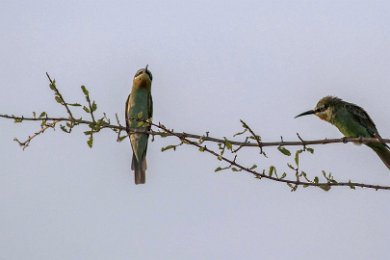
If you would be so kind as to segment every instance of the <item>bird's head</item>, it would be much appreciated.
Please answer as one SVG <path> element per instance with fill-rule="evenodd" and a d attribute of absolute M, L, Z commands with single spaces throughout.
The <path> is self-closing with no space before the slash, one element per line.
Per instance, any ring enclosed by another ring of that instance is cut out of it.
<path fill-rule="evenodd" d="M 309 115 L 313 114 L 324 120 L 329 122 L 331 119 L 334 106 L 342 100 L 338 98 L 333 96 L 326 96 L 319 101 L 316 106 L 313 110 L 310 110 L 300 114 L 295 117 L 296 118 L 307 115 Z"/>
<path fill-rule="evenodd" d="M 150 86 L 153 79 L 152 73 L 148 69 L 148 65 L 145 66 L 147 67 L 139 69 L 134 76 L 133 82 L 135 86 L 136 85 L 137 85 L 141 87 L 144 86 Z"/>

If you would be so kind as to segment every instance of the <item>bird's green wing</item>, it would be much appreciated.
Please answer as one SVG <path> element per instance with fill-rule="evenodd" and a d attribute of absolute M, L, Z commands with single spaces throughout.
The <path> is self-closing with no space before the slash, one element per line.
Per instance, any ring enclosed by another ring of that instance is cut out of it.
<path fill-rule="evenodd" d="M 369 132 L 370 133 L 374 136 L 376 136 L 380 137 L 380 136 L 377 129 L 375 124 L 373 121 L 364 109 L 354 104 L 350 103 L 346 103 L 346 106 L 347 110 L 351 112 L 351 113 L 358 122 L 362 125 L 366 127 Z"/>
<path fill-rule="evenodd" d="M 153 103 L 151 93 L 149 93 L 148 102 L 148 119 L 152 120 L 153 110 Z M 146 143 L 146 145 L 144 153 L 146 156 L 147 151 L 148 143 Z M 149 125 L 147 129 L 148 129 L 148 132 L 151 128 L 151 125 Z M 146 134 L 147 139 L 149 136 L 149 134 Z"/>

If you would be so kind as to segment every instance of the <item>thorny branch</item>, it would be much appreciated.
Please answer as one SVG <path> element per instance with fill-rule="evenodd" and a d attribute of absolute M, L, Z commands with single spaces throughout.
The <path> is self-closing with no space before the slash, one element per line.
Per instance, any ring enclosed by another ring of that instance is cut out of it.
<path fill-rule="evenodd" d="M 332 187 L 339 186 L 347 186 L 353 189 L 357 187 L 379 190 L 390 190 L 390 186 L 375 185 L 352 182 L 339 182 L 335 181 L 332 175 L 322 171 L 325 181 L 320 182 L 318 176 L 311 180 L 306 173 L 299 170 L 299 155 L 304 152 L 313 152 L 313 149 L 308 147 L 308 145 L 319 145 L 339 143 L 351 143 L 349 142 L 364 144 L 371 142 L 386 143 L 390 143 L 390 139 L 364 138 L 341 138 L 313 140 L 305 140 L 297 133 L 298 141 L 284 141 L 282 137 L 280 141 L 270 142 L 263 142 L 260 137 L 248 124 L 241 120 L 243 131 L 238 133 L 234 134 L 233 138 L 249 132 L 243 141 L 224 138 L 218 138 L 210 136 L 208 131 L 205 135 L 200 135 L 174 131 L 166 127 L 162 123 L 155 124 L 149 119 L 142 123 L 151 125 L 152 129 L 148 131 L 133 129 L 128 129 L 120 123 L 118 115 L 115 115 L 117 124 L 112 124 L 104 112 L 102 117 L 98 118 L 94 113 L 97 109 L 95 101 L 91 102 L 89 93 L 85 86 L 81 87 L 87 102 L 87 106 L 83 106 L 83 110 L 90 115 L 91 120 L 86 120 L 81 117 L 79 118 L 74 117 L 70 107 L 80 107 L 81 105 L 77 103 L 67 103 L 58 89 L 55 81 L 50 78 L 49 74 L 46 74 L 50 82 L 50 89 L 54 91 L 55 99 L 58 103 L 66 108 L 68 117 L 52 117 L 43 112 L 38 116 L 34 113 L 32 117 L 10 115 L 4 114 L 0 114 L 0 118 L 11 119 L 18 123 L 25 121 L 33 121 L 41 123 L 41 128 L 36 132 L 22 141 L 16 138 L 14 139 L 23 149 L 27 148 L 32 140 L 43 133 L 50 128 L 55 129 L 58 123 L 65 123 L 65 125 L 60 125 L 61 130 L 69 134 L 76 125 L 86 125 L 90 130 L 83 133 L 89 137 L 87 143 L 92 148 L 93 140 L 93 135 L 103 129 L 109 129 L 117 133 L 117 142 L 121 141 L 127 137 L 130 133 L 147 133 L 153 136 L 167 137 L 168 136 L 179 138 L 180 143 L 176 145 L 171 145 L 162 148 L 162 151 L 173 149 L 185 144 L 196 147 L 202 152 L 206 152 L 214 156 L 220 161 L 227 163 L 227 167 L 218 167 L 216 171 L 226 170 L 229 169 L 236 172 L 246 172 L 252 174 L 255 178 L 260 179 L 264 178 L 275 182 L 286 183 L 294 192 L 299 186 L 306 187 L 318 187 L 327 191 Z M 290 156 L 291 152 L 284 147 L 289 146 L 298 146 L 303 148 L 295 151 L 295 166 L 288 164 L 286 165 L 295 172 L 295 179 L 289 179 L 284 172 L 282 176 L 278 176 L 276 168 L 272 165 L 267 174 L 265 170 L 259 171 L 256 170 L 257 164 L 250 167 L 245 166 L 237 161 L 237 152 L 244 147 L 254 147 L 260 149 L 260 154 L 266 157 L 263 147 L 276 147 L 284 154 Z M 214 143 L 218 144 L 219 149 L 219 153 L 204 144 L 204 142 Z M 224 154 L 225 150 L 230 151 L 235 157 L 231 160 Z M 256 142 L 250 142 L 247 140 L 253 140 Z M 122 131 L 126 134 L 121 136 Z"/>

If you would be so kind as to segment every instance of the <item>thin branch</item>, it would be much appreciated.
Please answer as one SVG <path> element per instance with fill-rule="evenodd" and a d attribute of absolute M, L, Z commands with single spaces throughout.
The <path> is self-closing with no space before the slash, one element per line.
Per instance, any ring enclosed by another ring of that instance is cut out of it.
<path fill-rule="evenodd" d="M 264 151 L 263 150 L 263 145 L 262 145 L 260 136 L 255 134 L 253 130 L 251 129 L 247 123 L 242 120 L 239 121 L 242 123 L 242 124 L 245 130 L 246 128 L 250 133 L 252 137 L 256 142 L 258 147 L 259 147 L 260 150 L 260 154 L 262 154 L 266 157 L 267 157 Z"/>
<path fill-rule="evenodd" d="M 28 147 L 30 143 L 34 138 L 43 133 L 49 128 L 55 128 L 56 124 L 58 121 L 53 120 L 51 123 L 45 123 L 45 124 L 41 126 L 41 129 L 33 134 L 34 135 L 28 136 L 28 138 L 24 141 L 20 141 L 19 139 L 15 138 L 14 139 L 22 148 L 24 150 Z"/>
<path fill-rule="evenodd" d="M 319 187 L 326 191 L 335 186 L 347 186 L 353 189 L 357 187 L 379 190 L 390 190 L 390 186 L 375 185 L 351 182 L 339 182 L 335 181 L 331 173 L 322 172 L 326 182 L 320 182 L 317 176 L 311 181 L 305 172 L 299 170 L 299 155 L 303 152 L 307 151 L 313 153 L 313 149 L 306 146 L 309 145 L 318 145 L 338 143 L 349 143 L 351 142 L 360 144 L 377 143 L 390 143 L 390 139 L 382 139 L 381 137 L 371 138 L 365 138 L 361 137 L 353 138 L 323 139 L 317 140 L 303 140 L 297 132 L 298 141 L 284 141 L 282 136 L 280 141 L 276 142 L 262 142 L 260 137 L 243 121 L 241 120 L 243 131 L 236 133 L 233 138 L 243 135 L 248 132 L 244 137 L 244 141 L 240 141 L 211 137 L 207 131 L 205 135 L 190 134 L 182 132 L 180 133 L 166 127 L 160 123 L 156 124 L 147 120 L 144 123 L 155 128 L 150 130 L 138 129 L 128 129 L 120 123 L 119 117 L 115 113 L 117 124 L 112 124 L 104 112 L 104 116 L 96 120 L 93 112 L 98 108 L 94 100 L 92 103 L 86 86 L 81 87 L 89 107 L 83 106 L 83 110 L 91 115 L 91 120 L 85 120 L 82 118 L 75 118 L 70 110 L 69 106 L 79 107 L 83 105 L 76 103 L 72 104 L 66 102 L 56 86 L 56 82 L 46 73 L 50 83 L 50 89 L 54 91 L 56 101 L 65 107 L 69 117 L 48 117 L 47 112 L 42 112 L 38 118 L 33 111 L 33 117 L 16 116 L 14 115 L 0 114 L 0 118 L 11 119 L 18 123 L 25 121 L 30 121 L 41 122 L 41 129 L 30 136 L 23 142 L 15 138 L 14 140 L 24 149 L 28 147 L 31 141 L 39 135 L 42 134 L 49 128 L 56 129 L 57 123 L 66 122 L 65 126 L 60 124 L 60 128 L 68 134 L 77 125 L 86 125 L 90 130 L 84 132 L 89 138 L 87 142 L 88 146 L 92 148 L 93 144 L 93 135 L 102 129 L 106 128 L 118 133 L 117 141 L 121 141 L 133 133 L 147 133 L 151 135 L 163 137 L 170 136 L 178 138 L 181 143 L 174 145 L 169 145 L 162 148 L 162 151 L 171 149 L 176 150 L 177 147 L 187 144 L 198 148 L 202 152 L 206 152 L 214 156 L 219 160 L 229 164 L 225 167 L 218 167 L 215 171 L 230 169 L 235 172 L 244 171 L 251 174 L 258 179 L 264 178 L 275 182 L 286 183 L 294 192 L 299 186 L 308 187 Z M 262 147 L 277 146 L 280 151 L 290 157 L 291 153 L 285 146 L 299 146 L 303 147 L 295 152 L 295 160 L 296 167 L 288 163 L 287 166 L 295 172 L 295 179 L 288 179 L 284 171 L 280 178 L 274 166 L 270 167 L 268 175 L 265 172 L 265 168 L 262 172 L 256 171 L 257 165 L 254 165 L 249 168 L 237 162 L 237 152 L 244 147 L 255 147 L 260 149 L 260 153 L 266 156 Z M 219 153 L 207 147 L 204 143 L 205 141 L 219 144 Z M 234 159 L 229 159 L 224 155 L 225 149 L 229 150 L 234 155 Z M 121 131 L 123 131 L 127 134 L 121 137 Z M 249 142 L 250 138 L 256 142 Z"/>
<path fill-rule="evenodd" d="M 84 85 L 82 86 L 81 87 L 83 92 L 85 96 L 86 100 L 88 104 L 88 108 L 84 108 L 85 111 L 90 113 L 91 117 L 91 118 L 94 124 L 96 122 L 94 114 L 94 110 L 95 111 L 97 107 L 95 102 L 91 103 L 90 96 L 89 97 L 89 92 Z"/>
<path fill-rule="evenodd" d="M 46 71 L 46 75 L 50 82 L 50 86 L 53 91 L 55 92 L 56 96 L 58 96 L 60 100 L 62 105 L 64 105 L 71 120 L 69 120 L 71 124 L 74 118 L 72 113 L 69 107 L 67 102 L 64 99 L 62 95 L 59 91 L 55 83 L 55 80 L 52 80 L 48 73 Z"/>
<path fill-rule="evenodd" d="M 183 136 L 170 130 L 161 124 L 156 124 L 152 123 L 152 125 L 164 131 L 169 134 L 178 138 L 185 143 L 189 144 L 209 153 L 220 160 L 224 161 L 229 164 L 228 168 L 234 166 L 241 170 L 252 174 L 257 178 L 265 178 L 273 181 L 286 183 L 292 185 L 298 186 L 327 187 L 339 186 L 358 187 L 379 190 L 390 190 L 390 186 L 373 185 L 369 184 L 350 182 L 316 182 L 300 181 L 297 175 L 297 180 L 292 180 L 279 178 L 267 175 L 263 172 L 262 174 L 258 172 L 253 169 L 246 167 L 236 162 L 236 156 L 233 161 L 229 159 L 208 148 Z"/>
<path fill-rule="evenodd" d="M 376 143 L 390 143 L 390 139 L 366 138 L 356 137 L 358 138 L 348 138 L 345 137 L 341 138 L 306 140 L 301 139 L 300 141 L 286 141 L 282 140 L 280 141 L 266 142 L 258 141 L 262 147 L 283 146 L 288 146 L 321 145 L 339 143 L 355 143 L 359 144 Z M 211 142 L 224 144 L 227 141 L 233 145 L 245 147 L 254 147 L 258 148 L 259 144 L 251 142 L 242 142 L 233 140 L 217 138 L 209 136 L 199 135 L 187 133 L 172 132 L 172 134 L 168 133 L 164 133 L 156 131 L 150 130 L 152 131 L 133 131 L 136 133 L 147 133 L 156 136 L 180 136 L 180 138 L 185 138 L 194 139 Z M 71 119 L 63 117 L 50 117 L 38 118 L 19 116 L 3 114 L 0 114 L 0 118 L 10 119 L 14 120 L 25 121 L 50 121 L 67 122 L 80 124 L 84 124 L 89 125 L 94 123 L 90 120 L 78 119 Z M 107 128 L 111 129 L 115 131 L 126 131 L 126 127 L 120 125 L 116 125 L 107 123 L 103 123 L 101 128 Z"/>

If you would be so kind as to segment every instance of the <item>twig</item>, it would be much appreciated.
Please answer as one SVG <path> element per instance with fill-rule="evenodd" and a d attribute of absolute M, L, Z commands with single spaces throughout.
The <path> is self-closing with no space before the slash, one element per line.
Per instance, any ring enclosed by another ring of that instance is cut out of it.
<path fill-rule="evenodd" d="M 55 121 L 55 120 L 50 123 L 47 123 L 42 126 L 41 125 L 41 129 L 30 136 L 24 141 L 23 142 L 16 138 L 14 138 L 14 142 L 15 140 L 22 148 L 24 150 L 28 147 L 30 143 L 34 138 L 43 133 L 49 128 L 53 128 L 54 130 L 56 123 L 59 121 Z"/>
<path fill-rule="evenodd" d="M 62 105 L 64 105 L 66 109 L 69 116 L 72 120 L 68 120 L 70 121 L 71 124 L 74 118 L 72 113 L 69 107 L 67 102 L 64 99 L 62 95 L 59 91 L 55 83 L 55 80 L 52 80 L 47 72 L 46 71 L 46 75 L 50 82 L 51 88 L 60 99 L 62 101 Z"/>
<path fill-rule="evenodd" d="M 161 124 L 156 124 L 152 123 L 152 125 L 160 129 L 173 136 L 175 136 L 186 143 L 196 147 L 211 154 L 220 160 L 227 162 L 230 166 L 234 166 L 240 169 L 253 175 L 257 178 L 265 178 L 273 181 L 286 183 L 292 185 L 299 186 L 326 187 L 341 186 L 358 187 L 379 190 L 390 190 L 390 186 L 373 185 L 369 184 L 350 182 L 320 182 L 316 183 L 314 182 L 300 181 L 297 176 L 297 180 L 292 180 L 279 178 L 267 175 L 264 172 L 260 173 L 254 170 L 244 166 L 236 162 L 236 156 L 233 161 L 219 154 L 205 146 L 203 146 L 182 136 L 181 135 L 170 130 Z"/>
<path fill-rule="evenodd" d="M 66 126 L 60 124 L 60 128 L 67 133 L 70 133 L 73 127 L 77 125 L 86 125 L 91 129 L 83 133 L 89 136 L 87 143 L 89 147 L 93 147 L 93 134 L 105 128 L 110 129 L 118 134 L 118 141 L 122 140 L 132 133 L 146 133 L 151 135 L 164 137 L 169 136 L 177 137 L 181 142 L 176 145 L 170 145 L 162 148 L 162 151 L 171 149 L 175 150 L 179 146 L 186 144 L 197 147 L 200 151 L 209 153 L 221 161 L 228 163 L 227 167 L 218 167 L 216 170 L 230 169 L 235 172 L 240 171 L 244 171 L 251 174 L 256 178 L 260 179 L 264 178 L 275 182 L 286 183 L 294 192 L 299 186 L 308 187 L 319 187 L 326 191 L 335 186 L 348 186 L 353 189 L 357 187 L 379 190 L 390 190 L 390 186 L 375 185 L 351 182 L 336 182 L 330 172 L 328 175 L 323 171 L 326 182 L 319 182 L 319 178 L 309 179 L 304 171 L 299 172 L 299 154 L 305 151 L 313 152 L 313 149 L 305 147 L 308 145 L 313 145 L 337 143 L 347 143 L 351 142 L 363 144 L 374 143 L 390 143 L 390 139 L 382 139 L 381 137 L 367 138 L 360 137 L 354 138 L 348 138 L 313 140 L 303 140 L 297 132 L 298 141 L 284 141 L 282 136 L 280 142 L 262 142 L 260 138 L 245 122 L 241 120 L 243 131 L 236 133 L 233 138 L 237 136 L 242 135 L 248 131 L 250 135 L 245 136 L 245 142 L 240 141 L 217 138 L 209 136 L 209 131 L 204 135 L 199 135 L 182 132 L 176 132 L 172 129 L 166 127 L 160 123 L 156 124 L 145 120 L 146 125 L 155 127 L 157 130 L 145 130 L 145 128 L 128 129 L 121 125 L 118 115 L 116 114 L 117 125 L 111 123 L 104 112 L 104 116 L 96 121 L 94 114 L 97 108 L 95 101 L 91 102 L 88 91 L 85 86 L 80 86 L 86 98 L 89 107 L 83 106 L 83 110 L 91 115 L 91 120 L 85 120 L 81 118 L 75 118 L 70 110 L 69 106 L 82 106 L 79 104 L 66 103 L 62 95 L 57 88 L 55 81 L 51 79 L 48 73 L 46 74 L 50 82 L 50 87 L 55 93 L 55 98 L 57 102 L 65 107 L 69 117 L 48 117 L 45 111 L 38 118 L 33 111 L 33 117 L 16 116 L 14 115 L 0 114 L 0 118 L 12 119 L 17 123 L 25 121 L 32 121 L 41 122 L 41 129 L 30 136 L 23 142 L 15 138 L 14 140 L 24 149 L 29 146 L 30 142 L 39 135 L 44 133 L 49 128 L 55 129 L 58 122 L 66 122 Z M 226 148 L 234 154 L 244 147 L 256 147 L 260 149 L 260 153 L 266 156 L 262 148 L 268 146 L 277 146 L 285 154 L 290 156 L 291 152 L 287 150 L 284 146 L 303 146 L 303 149 L 296 150 L 295 161 L 296 167 L 287 164 L 295 173 L 295 179 L 288 179 L 285 172 L 279 177 L 275 167 L 271 166 L 267 176 L 265 169 L 260 172 L 256 171 L 257 164 L 249 168 L 237 162 L 237 153 L 233 160 L 226 157 L 224 154 Z M 217 143 L 220 150 L 219 153 L 207 147 L 204 143 L 205 141 Z M 126 132 L 126 135 L 120 136 L 122 131 Z M 257 142 L 248 142 L 249 139 L 253 139 Z M 302 182 L 300 177 L 305 178 Z M 237 147 L 233 150 L 233 145 Z"/>
<path fill-rule="evenodd" d="M 284 146 L 292 146 L 315 145 L 320 145 L 340 143 L 361 143 L 365 144 L 370 143 L 390 143 L 390 139 L 384 139 L 378 140 L 378 138 L 351 138 L 343 137 L 345 138 L 320 139 L 300 141 L 284 141 L 264 142 L 260 141 L 261 147 Z M 200 139 L 200 138 L 204 141 L 212 142 L 217 143 L 224 143 L 227 141 L 234 145 L 245 147 L 257 147 L 260 145 L 258 143 L 248 142 L 242 142 L 233 140 L 217 138 L 209 136 L 199 135 L 187 133 L 172 132 L 172 134 L 155 131 L 138 131 L 134 130 L 133 133 L 147 133 L 151 135 L 160 136 L 180 136 L 181 138 Z M 3 114 L 0 114 L 0 118 L 10 119 L 14 120 L 31 121 L 49 121 L 74 122 L 78 124 L 84 124 L 88 125 L 94 122 L 89 120 L 79 119 L 72 119 L 61 117 L 54 117 L 36 118 Z M 126 127 L 118 125 L 103 123 L 101 128 L 108 128 L 114 131 L 120 130 L 122 131 L 126 131 Z"/>
<path fill-rule="evenodd" d="M 261 142 L 260 136 L 256 135 L 252 129 L 251 129 L 247 123 L 242 120 L 239 121 L 242 123 L 243 127 L 249 131 L 252 136 L 252 138 L 256 141 L 257 145 L 258 146 L 260 150 L 260 154 L 262 154 L 266 157 L 267 157 L 264 151 L 263 150 L 263 146 Z"/>

